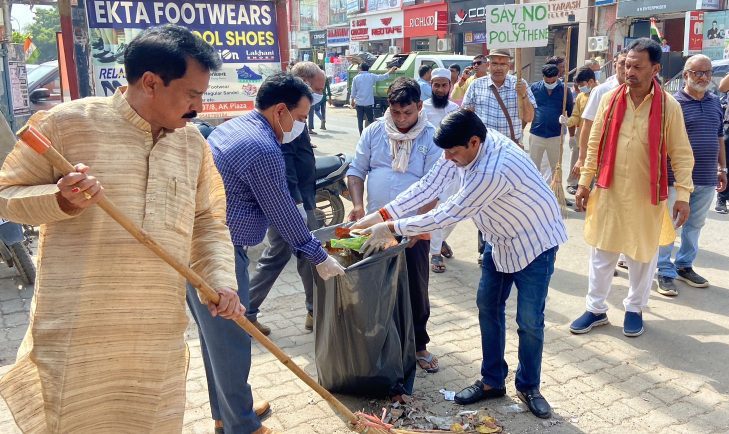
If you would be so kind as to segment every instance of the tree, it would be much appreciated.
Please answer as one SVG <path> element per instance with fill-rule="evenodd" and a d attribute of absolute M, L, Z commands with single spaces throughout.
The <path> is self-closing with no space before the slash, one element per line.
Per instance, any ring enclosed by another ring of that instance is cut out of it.
<path fill-rule="evenodd" d="M 39 54 L 28 63 L 41 63 L 58 59 L 58 54 L 56 33 L 60 31 L 60 19 L 58 9 L 54 7 L 47 8 L 35 7 L 35 18 L 34 22 L 26 27 L 24 33 L 30 36 L 37 48 Z"/>

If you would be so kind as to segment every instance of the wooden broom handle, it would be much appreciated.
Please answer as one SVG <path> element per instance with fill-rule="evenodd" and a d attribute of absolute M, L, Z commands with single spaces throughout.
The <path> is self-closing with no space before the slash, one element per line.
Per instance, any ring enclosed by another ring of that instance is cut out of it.
<path fill-rule="evenodd" d="M 568 88 L 568 80 L 570 68 L 571 44 L 571 38 L 572 28 L 571 26 L 567 28 L 566 47 L 565 70 L 565 75 L 563 78 L 564 91 L 562 107 L 562 113 L 566 116 L 566 109 L 569 89 Z"/>
<path fill-rule="evenodd" d="M 135 238 L 180 273 L 184 277 L 209 300 L 217 304 L 220 298 L 216 291 L 186 264 L 180 262 L 158 243 L 145 231 L 139 227 L 114 204 L 106 195 L 97 203 L 105 212 Z M 351 423 L 357 423 L 357 417 L 328 391 L 316 382 L 285 353 L 269 339 L 265 336 L 244 316 L 233 321 L 251 335 L 291 371 L 330 404 Z M 27 124 L 16 133 L 20 139 L 38 153 L 45 157 L 55 169 L 64 174 L 75 172 L 75 167 L 62 156 L 56 149 L 51 146 L 50 140 L 32 126 Z"/>

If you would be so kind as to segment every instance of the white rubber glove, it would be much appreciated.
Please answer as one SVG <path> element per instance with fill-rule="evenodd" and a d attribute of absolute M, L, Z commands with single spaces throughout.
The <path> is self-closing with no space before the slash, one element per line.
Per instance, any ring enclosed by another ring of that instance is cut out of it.
<path fill-rule="evenodd" d="M 328 255 L 326 260 L 316 265 L 316 269 L 318 273 L 324 280 L 328 280 L 333 277 L 345 274 L 345 270 L 340 264 L 337 260 L 330 255 Z"/>
<path fill-rule="evenodd" d="M 559 118 L 559 123 L 562 125 L 567 125 L 569 117 L 568 119 L 568 117 L 564 115 L 560 115 Z"/>
<path fill-rule="evenodd" d="M 383 218 L 379 212 L 375 212 L 367 215 L 360 219 L 351 226 L 351 229 L 363 229 L 368 228 L 380 223 L 384 222 Z"/>
<path fill-rule="evenodd" d="M 387 223 L 382 222 L 374 225 L 366 229 L 362 230 L 362 233 L 366 235 L 370 235 L 369 239 L 363 244 L 362 249 L 365 258 L 375 253 L 397 245 L 398 243 L 394 236 L 388 227 Z"/>

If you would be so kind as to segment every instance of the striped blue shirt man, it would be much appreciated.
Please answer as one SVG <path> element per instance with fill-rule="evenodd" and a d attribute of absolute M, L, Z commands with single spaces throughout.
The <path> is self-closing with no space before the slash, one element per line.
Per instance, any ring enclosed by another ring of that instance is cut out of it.
<path fill-rule="evenodd" d="M 313 237 L 296 207 L 286 182 L 286 169 L 281 147 L 272 128 L 264 116 L 255 110 L 244 115 L 226 122 L 218 127 L 208 138 L 215 163 L 225 184 L 227 221 L 233 244 L 237 246 L 253 246 L 262 242 L 269 224 L 273 226 L 290 245 L 294 249 L 302 252 L 313 264 L 319 264 L 327 258 L 327 253 L 323 249 L 320 242 Z"/>
<path fill-rule="evenodd" d="M 492 247 L 495 266 L 499 272 L 514 273 L 523 269 L 543 252 L 567 241 L 566 230 L 556 198 L 528 156 L 509 139 L 495 130 L 488 130 L 486 141 L 482 144 L 477 157 L 468 166 L 460 167 L 442 157 L 423 179 L 401 194 L 385 208 L 394 219 L 407 215 L 413 210 L 436 199 L 452 180 L 460 178 L 460 190 L 447 201 L 426 214 L 403 218 L 395 221 L 395 232 L 404 235 L 414 235 L 448 227 L 470 217 Z"/>
<path fill-rule="evenodd" d="M 517 310 L 516 321 L 519 327 L 519 367 L 514 378 L 517 394 L 534 415 L 543 418 L 551 417 L 551 407 L 539 391 L 544 333 L 544 313 L 550 280 L 553 273 L 558 246 L 566 241 L 567 235 L 556 198 L 527 154 L 503 134 L 486 128 L 475 113 L 462 109 L 446 115 L 434 137 L 434 143 L 444 149 L 443 156 L 422 180 L 408 189 L 377 213 L 365 218 L 354 227 L 370 227 L 363 232 L 371 235 L 364 247 L 376 249 L 396 244 L 391 232 L 403 235 L 415 235 L 449 227 L 469 217 L 478 226 L 488 244 L 484 246 L 481 269 L 481 278 L 476 295 L 482 346 L 481 378 L 455 395 L 455 403 L 469 405 L 484 399 L 505 396 L 508 370 L 505 359 L 505 306 L 513 285 L 517 288 Z M 460 183 L 459 191 L 435 209 L 423 215 L 404 217 L 407 212 L 433 200 L 454 180 Z"/>

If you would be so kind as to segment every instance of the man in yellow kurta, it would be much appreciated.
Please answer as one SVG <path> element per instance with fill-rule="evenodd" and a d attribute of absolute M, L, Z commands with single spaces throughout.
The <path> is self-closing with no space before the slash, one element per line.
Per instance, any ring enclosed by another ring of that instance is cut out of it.
<path fill-rule="evenodd" d="M 588 66 L 584 66 L 578 69 L 574 81 L 579 87 L 580 92 L 575 98 L 574 106 L 571 115 L 567 121 L 567 127 L 571 129 L 576 129 L 570 138 L 570 146 L 571 154 L 569 167 L 574 167 L 579 155 L 578 137 L 580 136 L 580 129 L 582 125 L 582 114 L 588 101 L 591 90 L 597 86 L 597 82 L 593 70 Z M 578 178 L 572 171 L 567 180 L 567 192 L 574 195 L 577 189 Z"/>
<path fill-rule="evenodd" d="M 0 173 L 0 215 L 13 221 L 41 225 L 38 255 L 38 271 L 29 327 L 12 369 L 0 380 L 0 391 L 21 430 L 27 433 L 180 433 L 184 416 L 187 354 L 183 335 L 188 322 L 185 309 L 185 281 L 177 272 L 137 241 L 94 204 L 107 194 L 128 216 L 184 263 L 188 263 L 220 293 L 219 305 L 208 304 L 211 314 L 233 319 L 245 313 L 236 292 L 233 248 L 224 222 L 218 219 L 210 196 L 216 174 L 208 146 L 195 127 L 186 123 L 202 106 L 202 96 L 208 85 L 210 71 L 219 68 L 219 58 L 210 46 L 180 26 L 147 29 L 126 48 L 125 65 L 129 89 L 120 89 L 110 98 L 85 98 L 34 115 L 28 122 L 49 138 L 54 147 L 76 166 L 76 173 L 57 173 L 48 162 L 20 141 L 6 160 Z"/>
<path fill-rule="evenodd" d="M 572 333 L 587 333 L 594 327 L 608 323 L 606 303 L 619 253 L 625 253 L 629 271 L 630 289 L 623 303 L 626 310 L 622 332 L 627 336 L 638 336 L 643 333 L 642 309 L 647 306 L 653 275 L 656 267 L 658 246 L 672 242 L 675 237 L 674 227 L 679 227 L 687 220 L 689 211 L 688 199 L 693 187 L 692 176 L 693 156 L 685 128 L 681 107 L 673 97 L 661 89 L 655 77 L 660 69 L 661 47 L 645 37 L 630 44 L 626 60 L 626 83 L 602 97 L 590 136 L 586 161 L 581 170 L 576 202 L 577 210 L 587 209 L 584 233 L 587 243 L 593 246 L 590 257 L 589 288 L 586 300 L 586 312 L 570 325 Z M 677 199 L 670 217 L 667 206 L 667 157 L 674 171 Z M 596 177 L 595 191 L 590 194 L 590 187 Z"/>

